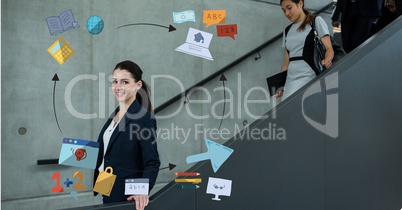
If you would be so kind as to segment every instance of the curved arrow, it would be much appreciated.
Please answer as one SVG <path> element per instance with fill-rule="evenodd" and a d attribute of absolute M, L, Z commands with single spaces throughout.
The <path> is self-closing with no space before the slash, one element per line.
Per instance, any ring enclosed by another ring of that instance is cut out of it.
<path fill-rule="evenodd" d="M 121 26 L 120 26 L 115 29 L 118 29 L 124 27 L 138 25 L 149 25 L 161 27 L 169 29 L 169 32 L 174 31 L 177 29 L 175 28 L 171 25 L 169 25 L 169 27 L 164 26 L 162 25 L 147 23 L 135 23 L 133 24 L 128 24 Z"/>
<path fill-rule="evenodd" d="M 56 73 L 52 79 L 52 81 L 54 81 L 53 97 L 53 101 L 54 113 L 57 125 L 61 133 L 63 133 L 59 125 L 56 112 L 55 103 L 55 94 L 56 86 L 56 82 L 60 80 L 59 79 L 57 73 Z"/>
<path fill-rule="evenodd" d="M 225 83 L 224 82 L 228 80 L 226 78 L 223 73 L 220 78 L 220 82 L 221 80 L 223 84 L 224 98 L 224 103 L 222 117 L 220 124 L 218 128 L 219 131 L 222 124 L 225 111 L 226 99 Z"/>

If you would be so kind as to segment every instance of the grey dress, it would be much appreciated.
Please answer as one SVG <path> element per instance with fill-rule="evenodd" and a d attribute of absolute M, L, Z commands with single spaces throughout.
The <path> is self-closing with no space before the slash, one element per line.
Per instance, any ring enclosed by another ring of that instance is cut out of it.
<path fill-rule="evenodd" d="M 284 100 L 314 78 L 316 77 L 315 72 L 305 60 L 295 60 L 289 62 L 288 68 L 287 77 L 282 98 Z M 312 28 L 309 24 L 306 25 L 305 30 L 301 31 L 297 31 L 302 22 L 294 23 L 290 28 L 286 36 L 284 31 L 283 38 L 283 46 L 287 49 L 289 54 L 289 58 L 296 57 L 302 57 L 306 38 L 310 32 Z M 318 16 L 315 23 L 316 28 L 319 38 L 329 34 L 328 26 L 322 18 Z"/>

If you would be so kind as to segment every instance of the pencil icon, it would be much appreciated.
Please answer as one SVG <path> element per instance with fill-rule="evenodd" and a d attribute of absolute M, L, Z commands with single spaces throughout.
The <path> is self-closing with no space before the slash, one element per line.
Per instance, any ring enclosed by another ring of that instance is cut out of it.
<path fill-rule="evenodd" d="M 201 173 L 193 172 L 175 172 L 175 175 L 178 176 L 199 176 L 200 174 Z"/>
<path fill-rule="evenodd" d="M 196 184 L 201 183 L 202 179 L 200 178 L 191 178 L 189 179 L 175 179 L 175 182 L 177 183 L 181 182 L 179 183 L 194 183 Z"/>
<path fill-rule="evenodd" d="M 183 184 L 181 185 L 176 185 L 176 188 L 181 189 L 197 189 L 201 187 L 198 185 L 187 184 Z"/>

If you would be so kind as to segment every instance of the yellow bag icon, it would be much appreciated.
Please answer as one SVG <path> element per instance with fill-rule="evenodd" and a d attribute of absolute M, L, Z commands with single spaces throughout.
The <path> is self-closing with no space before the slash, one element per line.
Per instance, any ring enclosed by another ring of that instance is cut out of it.
<path fill-rule="evenodd" d="M 113 168 L 111 167 L 106 167 L 105 171 L 100 171 L 94 186 L 93 191 L 103 195 L 110 196 L 111 191 L 113 187 L 114 183 L 116 179 L 116 175 L 113 174 Z M 107 172 L 109 168 L 110 172 L 110 173 Z"/>

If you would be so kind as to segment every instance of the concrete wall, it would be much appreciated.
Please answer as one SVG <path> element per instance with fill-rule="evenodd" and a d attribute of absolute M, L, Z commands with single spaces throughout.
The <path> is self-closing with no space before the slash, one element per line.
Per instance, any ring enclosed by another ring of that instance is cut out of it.
<path fill-rule="evenodd" d="M 237 0 L 228 2 L 223 0 L 190 2 L 182 0 L 167 3 L 154 0 L 143 1 L 123 0 L 85 0 L 55 1 L 1 0 L 1 41 L 2 45 L 1 64 L 1 86 L 2 90 L 1 131 L 1 179 L 2 208 L 7 209 L 56 209 L 101 203 L 101 198 L 91 196 L 92 170 L 60 165 L 37 166 L 37 160 L 58 158 L 63 137 L 96 140 L 99 132 L 109 114 L 117 105 L 111 92 L 109 77 L 116 63 L 128 59 L 137 62 L 144 71 L 143 79 L 152 87 L 154 108 L 213 73 L 280 33 L 288 23 L 276 1 L 268 2 Z M 187 156 L 205 151 L 204 138 L 223 143 L 246 125 L 262 115 L 276 103 L 265 96 L 266 85 L 265 78 L 279 71 L 282 61 L 283 51 L 280 40 L 260 52 L 262 58 L 257 60 L 251 57 L 226 73 L 226 99 L 225 120 L 217 133 L 223 109 L 223 94 L 222 83 L 218 78 L 188 96 L 189 102 L 180 101 L 157 114 L 159 136 L 158 146 L 163 167 L 171 163 L 178 165 L 173 171 L 182 171 L 192 166 L 184 161 Z M 210 47 L 214 62 L 178 52 L 174 49 L 184 43 L 189 26 L 194 28 L 214 34 Z M 223 9 L 227 11 L 226 24 L 238 24 L 238 33 L 235 40 L 228 37 L 217 37 L 215 25 L 206 28 L 202 21 L 203 10 L 212 10 Z M 73 176 L 76 170 L 83 172 L 86 191 L 78 192 L 78 201 L 69 195 L 72 189 L 65 187 L 64 193 L 52 193 L 50 189 L 56 184 L 51 178 L 53 172 L 60 172 L 62 181 Z M 54 36 L 50 35 L 45 19 L 50 16 L 55 16 L 68 9 L 72 11 L 81 28 L 69 30 Z M 46 51 L 61 36 L 76 52 L 62 66 Z M 93 15 L 99 15 L 105 22 L 105 29 L 99 35 L 91 35 L 86 28 L 86 20 Z M 173 23 L 172 12 L 194 9 L 197 22 Z M 172 171 L 162 170 L 153 193 L 175 178 Z M 120 26 L 132 23 L 149 23 L 167 26 L 172 25 L 178 30 L 171 32 L 161 27 L 141 25 L 115 29 Z M 314 10 L 321 8 L 332 1 L 318 1 L 306 3 L 307 8 Z M 253 102 L 245 105 L 246 100 L 265 100 L 260 104 Z M 53 99 L 55 103 L 57 117 L 61 132 L 58 128 L 54 112 Z M 60 80 L 55 84 L 52 79 L 56 72 Z M 321 15 L 329 21 L 329 13 Z M 18 133 L 23 128 L 27 130 L 25 134 Z M 194 100 L 205 100 L 201 104 Z M 189 134 L 187 138 L 181 131 Z"/>

